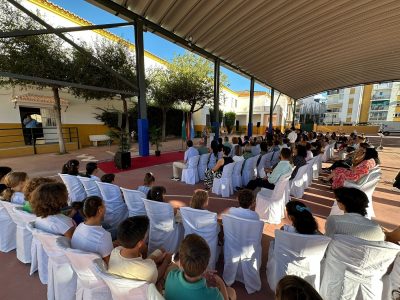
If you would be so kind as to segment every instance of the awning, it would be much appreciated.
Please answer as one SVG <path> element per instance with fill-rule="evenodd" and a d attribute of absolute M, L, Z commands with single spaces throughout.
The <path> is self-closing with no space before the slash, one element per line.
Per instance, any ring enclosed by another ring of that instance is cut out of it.
<path fill-rule="evenodd" d="M 46 107 L 53 107 L 55 103 L 54 98 L 49 96 L 38 95 L 30 93 L 25 94 L 16 96 L 11 100 L 15 105 L 24 106 Z M 70 106 L 68 101 L 64 99 L 60 99 L 61 101 L 61 105 L 62 107 L 66 107 Z"/>
<path fill-rule="evenodd" d="M 166 30 L 171 34 L 168 38 L 173 41 L 174 35 L 185 40 L 185 46 L 189 48 L 193 45 L 205 50 L 212 56 L 216 57 L 256 78 L 259 82 L 267 84 L 285 94 L 296 99 L 331 89 L 367 83 L 400 80 L 400 0 L 286 0 L 140 0 L 87 0 L 130 21 L 136 18 L 145 18 L 148 22 L 144 22 L 146 29 L 167 37 Z"/>

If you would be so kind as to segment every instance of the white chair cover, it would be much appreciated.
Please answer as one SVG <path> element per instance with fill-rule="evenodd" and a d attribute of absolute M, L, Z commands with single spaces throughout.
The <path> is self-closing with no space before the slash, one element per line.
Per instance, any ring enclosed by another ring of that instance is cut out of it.
<path fill-rule="evenodd" d="M 289 172 L 288 174 L 282 175 L 276 184 L 274 190 L 271 190 L 263 188 L 261 190 L 257 195 L 256 200 L 256 206 L 255 210 L 260 217 L 260 219 L 271 224 L 280 224 L 282 219 L 285 217 L 285 206 L 288 201 L 289 195 L 289 179 L 291 175 Z"/>
<path fill-rule="evenodd" d="M 31 274 L 35 272 L 37 269 L 36 259 L 32 264 L 32 257 L 31 253 L 32 243 L 32 233 L 27 229 L 26 225 L 31 222 L 35 221 L 36 215 L 23 211 L 22 207 L 18 206 L 13 208 L 14 212 L 14 216 L 13 219 L 17 227 L 16 232 L 16 251 L 17 259 L 24 263 L 31 263 Z"/>
<path fill-rule="evenodd" d="M 140 300 L 144 299 L 151 300 L 160 300 L 164 299 L 159 293 L 153 283 L 150 284 L 144 281 L 140 281 L 128 279 L 112 274 L 107 272 L 105 264 L 102 259 L 95 259 L 93 262 L 95 269 L 97 275 L 104 280 L 104 281 L 108 286 L 111 292 L 113 300 Z"/>
<path fill-rule="evenodd" d="M 271 168 L 275 165 L 280 161 L 280 151 L 273 151 L 268 153 L 267 152 L 268 157 L 265 162 L 265 168 Z"/>
<path fill-rule="evenodd" d="M 259 163 L 257 167 L 257 177 L 262 178 L 264 178 L 266 175 L 265 171 L 266 165 L 267 160 L 270 160 L 271 158 L 271 154 L 274 152 L 269 152 L 271 153 L 267 153 L 263 155 L 262 155 Z"/>
<path fill-rule="evenodd" d="M 374 168 L 374 169 L 370 171 L 368 175 L 364 178 L 360 179 L 359 183 L 355 182 L 347 181 L 344 182 L 344 187 L 351 187 L 359 189 L 363 191 L 367 196 L 369 200 L 369 204 L 367 208 L 367 215 L 366 217 L 370 219 L 375 216 L 374 210 L 373 207 L 372 196 L 375 189 L 377 185 L 381 178 L 382 173 L 381 172 L 380 168 Z"/>
<path fill-rule="evenodd" d="M 298 169 L 297 173 L 295 177 L 295 178 L 290 181 L 290 195 L 291 195 L 297 198 L 302 198 L 304 194 L 304 190 L 306 189 L 307 185 L 307 177 L 308 179 L 307 171 L 309 166 L 306 164 Z"/>
<path fill-rule="evenodd" d="M 261 241 L 264 225 L 262 221 L 249 220 L 240 218 L 230 215 L 223 215 L 222 218 L 224 229 L 224 265 L 223 278 L 228 286 L 232 285 L 236 280 L 244 283 L 247 293 L 252 293 L 261 290 L 260 270 L 262 250 Z"/>
<path fill-rule="evenodd" d="M 240 161 L 235 162 L 235 165 L 233 169 L 232 176 L 232 184 L 234 191 L 236 188 L 237 187 L 242 187 L 242 177 L 241 173 L 244 160 L 240 160 Z"/>
<path fill-rule="evenodd" d="M 317 180 L 318 180 L 319 176 L 321 160 L 322 158 L 322 154 L 318 154 L 320 155 L 316 156 L 313 165 L 313 174 L 312 179 Z"/>
<path fill-rule="evenodd" d="M 393 243 L 385 242 L 368 241 L 347 235 L 335 235 L 328 248 L 323 268 L 323 272 L 320 290 L 320 294 L 323 299 L 335 300 L 338 299 L 357 299 L 370 300 L 381 299 L 383 286 L 382 278 L 387 272 L 389 267 L 394 261 L 400 250 L 400 246 Z"/>
<path fill-rule="evenodd" d="M 0 252 L 8 252 L 16 248 L 16 225 L 13 220 L 5 206 L 6 205 L 15 206 L 17 205 L 4 201 L 0 201 Z"/>
<path fill-rule="evenodd" d="M 78 180 L 79 179 L 83 186 L 85 190 L 87 197 L 93 196 L 97 196 L 101 197 L 101 193 L 98 187 L 95 182 L 97 180 L 92 179 L 92 178 L 77 176 Z"/>
<path fill-rule="evenodd" d="M 48 257 L 48 272 L 47 295 L 48 300 L 75 300 L 77 278 L 75 273 L 72 268 L 68 259 L 65 255 L 63 249 L 58 247 L 56 240 L 60 238 L 68 239 L 67 238 L 45 232 L 34 227 L 34 222 L 29 224 L 29 225 L 35 238 L 39 240 Z"/>
<path fill-rule="evenodd" d="M 331 238 L 320 235 L 308 235 L 288 232 L 280 230 L 275 230 L 275 238 L 270 244 L 268 255 L 267 270 L 267 278 L 269 285 L 272 290 L 275 290 L 280 279 L 287 275 L 296 275 L 308 281 L 318 292 L 320 284 L 321 263 Z"/>
<path fill-rule="evenodd" d="M 32 236 L 31 255 L 32 259 L 30 271 L 30 275 L 37 271 L 38 271 L 39 278 L 42 284 L 48 284 L 48 256 L 43 247 L 40 241 L 35 234 L 36 232 L 34 226 L 34 222 L 31 222 L 26 225 L 26 228 L 30 231 Z"/>
<path fill-rule="evenodd" d="M 182 174 L 181 181 L 186 183 L 187 184 L 191 184 L 193 185 L 199 182 L 198 166 L 200 157 L 200 155 L 195 156 L 188 158 L 187 167 L 188 168 L 182 169 Z"/>
<path fill-rule="evenodd" d="M 222 195 L 222 197 L 228 197 L 232 194 L 234 193 L 232 181 L 232 175 L 234 167 L 236 163 L 234 162 L 228 164 L 224 166 L 222 174 L 220 178 L 214 178 L 213 181 L 212 192 L 218 195 Z"/>
<path fill-rule="evenodd" d="M 316 161 L 318 158 L 319 157 L 314 157 L 308 161 L 307 164 L 307 177 L 306 188 L 308 188 L 312 183 L 314 175 L 314 164 L 317 169 L 317 165 Z"/>
<path fill-rule="evenodd" d="M 207 168 L 207 164 L 208 160 L 210 154 L 208 153 L 200 155 L 200 157 L 198 167 L 198 172 L 199 180 L 203 181 L 205 177 L 205 172 Z"/>
<path fill-rule="evenodd" d="M 69 199 L 69 203 L 76 202 L 82 202 L 86 197 L 87 196 L 84 188 L 81 182 L 78 178 L 77 176 L 74 176 L 66 174 L 58 174 L 66 186 L 68 191 Z"/>
<path fill-rule="evenodd" d="M 322 156 L 322 162 L 327 162 L 330 158 L 330 145 L 326 145 L 324 151 L 324 152 Z"/>
<path fill-rule="evenodd" d="M 194 233 L 199 235 L 205 239 L 209 246 L 211 251 L 211 255 L 208 267 L 210 270 L 214 270 L 218 257 L 217 253 L 218 237 L 219 229 L 217 221 L 217 214 L 206 210 L 195 209 L 188 207 L 181 207 L 180 210 L 182 216 L 182 220 L 184 228 L 184 233 L 186 237 L 186 235 Z"/>
<path fill-rule="evenodd" d="M 123 200 L 121 191 L 119 186 L 113 184 L 95 181 L 100 190 L 104 203 L 106 207 L 106 212 L 104 222 L 108 224 L 113 228 L 117 227 L 120 223 L 128 217 L 128 210 L 126 205 Z"/>
<path fill-rule="evenodd" d="M 144 204 L 142 199 L 146 199 L 147 196 L 142 192 L 137 190 L 132 190 L 124 188 L 120 188 L 123 194 L 124 198 L 126 204 L 128 209 L 129 217 L 133 216 L 146 215 L 146 212 Z"/>
<path fill-rule="evenodd" d="M 247 185 L 249 181 L 255 179 L 257 174 L 257 168 L 256 164 L 259 157 L 259 155 L 248 158 L 249 159 L 245 160 L 244 165 L 242 172 L 242 185 L 245 186 Z"/>
<path fill-rule="evenodd" d="M 62 238 L 57 240 L 57 244 L 64 252 L 77 276 L 76 300 L 107 300 L 112 299 L 111 293 L 105 282 L 99 277 L 95 275 L 96 273 L 94 269 L 93 261 L 96 259 L 101 259 L 98 254 L 92 253 L 70 248 L 70 243 L 64 241 L 66 240 Z"/>
<path fill-rule="evenodd" d="M 150 222 L 149 240 L 148 249 L 149 253 L 151 253 L 157 249 L 164 248 L 167 252 L 174 253 L 178 250 L 179 245 L 183 237 L 183 229 L 182 225 L 175 222 L 174 211 L 172 206 L 168 203 L 158 202 L 150 200 L 143 199 L 147 214 L 149 218 Z"/>
<path fill-rule="evenodd" d="M 393 265 L 393 268 L 390 274 L 385 275 L 383 279 L 384 281 L 382 300 L 392 300 L 396 298 L 392 297 L 392 292 L 395 290 L 399 290 L 400 286 L 400 255 L 397 255 L 397 256 Z"/>

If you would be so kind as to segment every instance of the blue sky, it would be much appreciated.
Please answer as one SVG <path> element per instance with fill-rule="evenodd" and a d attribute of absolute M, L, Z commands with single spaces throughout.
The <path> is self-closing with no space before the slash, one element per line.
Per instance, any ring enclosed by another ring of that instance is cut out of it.
<path fill-rule="evenodd" d="M 124 22 L 124 20 L 98 8 L 83 0 L 50 0 L 50 1 L 95 24 L 100 24 L 118 22 Z M 145 31 L 144 38 L 145 50 L 146 50 L 166 60 L 171 60 L 174 55 L 184 53 L 185 49 L 174 44 L 154 34 Z M 250 86 L 250 80 L 234 72 L 222 67 L 222 71 L 228 76 L 229 83 L 229 87 L 234 90 L 249 90 Z M 133 27 L 121 27 L 108 30 L 134 43 L 134 32 Z M 264 91 L 268 89 L 256 83 L 255 90 L 260 90 Z"/>

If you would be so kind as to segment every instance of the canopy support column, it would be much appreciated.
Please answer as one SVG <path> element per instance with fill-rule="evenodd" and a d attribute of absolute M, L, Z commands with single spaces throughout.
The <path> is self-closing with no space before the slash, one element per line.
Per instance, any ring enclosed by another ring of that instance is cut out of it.
<path fill-rule="evenodd" d="M 219 59 L 215 59 L 214 64 L 214 121 L 212 125 L 213 128 L 215 128 L 215 134 L 214 138 L 216 141 L 219 137 L 220 126 L 219 113 L 219 104 L 220 84 L 220 61 Z"/>
<path fill-rule="evenodd" d="M 249 106 L 248 125 L 248 129 L 247 134 L 249 138 L 252 136 L 253 132 L 253 113 L 254 95 L 254 89 L 255 81 L 254 77 L 251 77 L 250 80 L 250 89 L 249 102 Z"/>
<path fill-rule="evenodd" d="M 149 145 L 148 124 L 147 113 L 146 92 L 145 77 L 144 54 L 143 29 L 143 24 L 141 20 L 137 20 L 134 27 L 135 39 L 136 68 L 137 77 L 138 93 L 138 112 L 139 116 L 137 121 L 139 142 L 139 156 L 149 156 Z"/>
<path fill-rule="evenodd" d="M 296 105 L 297 101 L 294 99 L 293 98 L 294 103 L 293 110 L 292 126 L 293 127 L 295 127 L 295 121 L 296 109 Z"/>
<path fill-rule="evenodd" d="M 275 90 L 273 87 L 271 90 L 270 111 L 269 116 L 269 125 L 268 132 L 271 134 L 273 131 L 273 119 L 274 103 L 274 98 Z"/>

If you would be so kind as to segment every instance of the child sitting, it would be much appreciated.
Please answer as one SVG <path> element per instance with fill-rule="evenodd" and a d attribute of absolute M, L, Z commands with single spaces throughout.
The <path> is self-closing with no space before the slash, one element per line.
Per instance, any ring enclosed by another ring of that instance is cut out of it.
<path fill-rule="evenodd" d="M 252 191 L 247 189 L 242 190 L 238 191 L 238 197 L 237 197 L 240 207 L 234 207 L 230 208 L 228 214 L 230 214 L 234 216 L 246 219 L 255 220 L 259 220 L 259 215 L 253 210 L 255 205 L 254 196 Z"/>
<path fill-rule="evenodd" d="M 10 202 L 15 204 L 22 205 L 25 203 L 25 198 L 23 192 L 22 192 L 25 184 L 28 179 L 27 173 L 23 172 L 11 172 L 6 175 L 4 181 L 6 188 L 1 194 L 2 200 Z"/>
<path fill-rule="evenodd" d="M 152 186 L 155 181 L 155 178 L 152 173 L 148 172 L 150 173 L 146 173 L 144 179 L 144 183 L 143 185 L 138 187 L 137 190 L 143 192 L 147 197 L 148 192 L 150 191 Z"/>
<path fill-rule="evenodd" d="M 83 211 L 84 215 L 86 218 L 85 222 L 80 223 L 76 229 L 72 237 L 71 244 L 72 248 L 79 249 L 84 251 L 96 253 L 100 255 L 107 264 L 113 249 L 113 244 L 111 234 L 102 227 L 101 224 L 104 219 L 106 208 L 101 198 L 97 196 L 86 197 L 84 202 Z"/>
<path fill-rule="evenodd" d="M 159 202 L 164 202 L 164 196 L 166 193 L 166 188 L 162 186 L 153 186 L 149 191 L 147 194 L 147 199 Z"/>
<path fill-rule="evenodd" d="M 5 176 L 13 170 L 9 167 L 4 166 L 0 166 L 0 195 L 7 187 L 4 183 Z"/>
<path fill-rule="evenodd" d="M 86 172 L 85 177 L 91 178 L 92 179 L 96 181 L 100 181 L 100 179 L 99 177 L 94 174 L 96 174 L 98 170 L 98 166 L 96 162 L 88 162 L 86 165 Z"/>
<path fill-rule="evenodd" d="M 286 204 L 286 209 L 287 215 L 289 219 L 292 223 L 292 225 L 284 225 L 281 229 L 285 231 L 296 233 L 305 234 L 317 234 L 319 233 L 318 229 L 318 225 L 309 208 L 300 201 L 291 201 Z"/>
<path fill-rule="evenodd" d="M 111 273 L 127 278 L 146 281 L 150 283 L 157 283 L 163 278 L 168 267 L 171 261 L 171 254 L 158 250 L 155 251 L 146 258 L 147 252 L 146 239 L 147 239 L 149 224 L 149 219 L 145 216 L 136 216 L 134 217 L 129 217 L 120 224 L 118 228 L 117 238 L 121 246 L 115 248 L 111 253 L 108 271 Z"/>
<path fill-rule="evenodd" d="M 195 234 L 190 234 L 185 237 L 180 246 L 179 255 L 180 269 L 175 269 L 170 271 L 167 277 L 165 287 L 165 300 L 177 300 L 190 299 L 194 300 L 201 299 L 214 300 L 212 299 L 221 300 L 236 299 L 236 294 L 233 288 L 227 287 L 220 277 L 210 272 L 205 273 L 210 259 L 210 249 L 206 241 L 201 237 Z"/>
<path fill-rule="evenodd" d="M 115 174 L 111 173 L 107 173 L 109 174 L 104 174 L 101 178 L 101 182 L 113 184 L 115 179 Z"/>
<path fill-rule="evenodd" d="M 71 218 L 61 213 L 62 208 L 67 207 L 68 193 L 65 185 L 61 183 L 46 183 L 41 185 L 32 193 L 31 204 L 33 211 L 37 217 L 35 221 L 35 227 L 41 230 L 57 235 L 63 235 L 68 238 L 72 238 L 73 233 L 75 229 L 75 223 Z"/>
<path fill-rule="evenodd" d="M 29 180 L 27 182 L 24 187 L 23 192 L 26 200 L 23 207 L 23 210 L 27 212 L 32 213 L 32 209 L 30 201 L 31 201 L 32 194 L 35 189 L 41 185 L 47 183 L 54 183 L 57 181 L 56 180 L 52 178 L 42 177 L 37 177 Z"/>
<path fill-rule="evenodd" d="M 190 202 L 190 207 L 196 209 L 205 210 L 208 205 L 208 192 L 205 190 L 200 189 L 196 189 L 194 192 L 194 193 Z"/>

